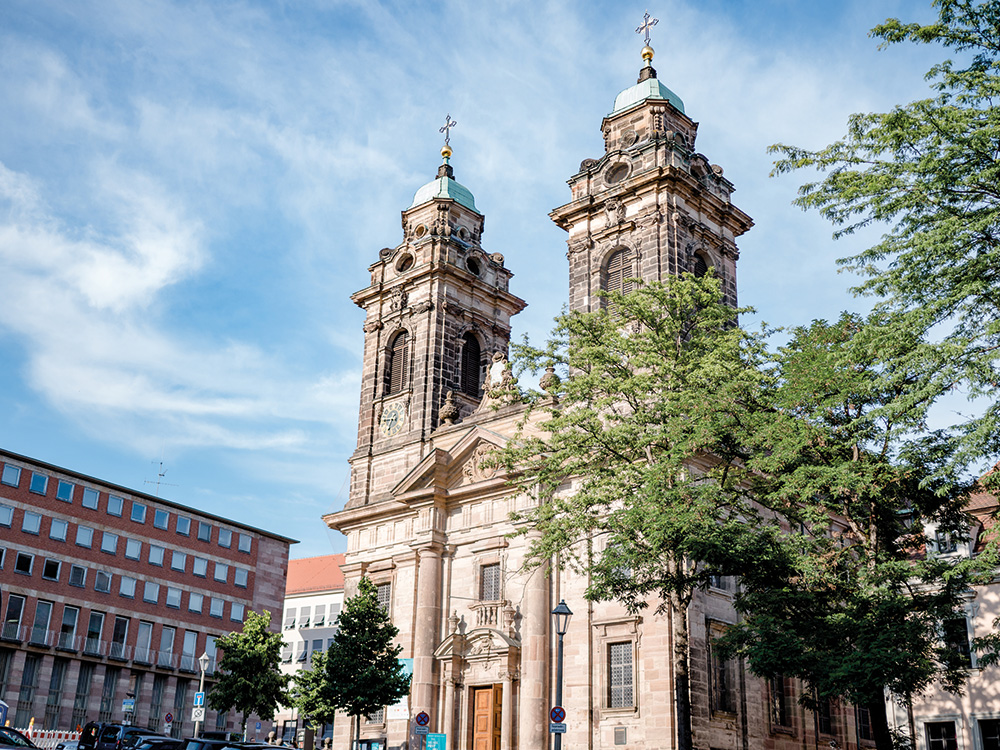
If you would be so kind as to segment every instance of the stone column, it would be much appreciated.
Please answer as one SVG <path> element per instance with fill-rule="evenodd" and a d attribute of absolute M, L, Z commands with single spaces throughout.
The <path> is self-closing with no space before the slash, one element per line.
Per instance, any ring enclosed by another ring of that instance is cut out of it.
<path fill-rule="evenodd" d="M 455 720 L 455 682 L 453 669 L 449 667 L 448 673 L 445 677 L 445 686 L 444 709 L 441 719 L 438 724 L 440 731 L 446 734 L 448 750 L 452 750 L 456 747 L 455 740 L 456 725 Z"/>
<path fill-rule="evenodd" d="M 526 583 L 521 604 L 521 670 L 518 733 L 517 747 L 540 749 L 548 746 L 548 676 L 550 659 L 548 637 L 550 613 L 546 567 L 542 566 L 533 571 Z"/>
<path fill-rule="evenodd" d="M 416 609 L 413 658 L 413 673 L 411 693 L 412 701 L 410 708 L 412 712 L 427 711 L 433 718 L 437 685 L 434 674 L 434 651 L 439 642 L 441 567 L 441 550 L 435 545 L 419 548 L 418 555 Z"/>
<path fill-rule="evenodd" d="M 501 750 L 511 750 L 511 739 L 513 727 L 513 721 L 512 714 L 513 702 L 512 698 L 513 680 L 516 675 L 509 668 L 501 672 L 502 684 L 502 714 L 501 737 Z"/>

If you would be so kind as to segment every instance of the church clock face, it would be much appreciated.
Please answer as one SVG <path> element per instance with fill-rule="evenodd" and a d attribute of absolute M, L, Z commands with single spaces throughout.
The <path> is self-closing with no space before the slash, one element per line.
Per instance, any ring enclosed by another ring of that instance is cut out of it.
<path fill-rule="evenodd" d="M 390 437 L 396 434 L 401 430 L 405 416 L 405 406 L 399 402 L 388 406 L 383 410 L 380 422 L 380 431 L 385 436 Z"/>

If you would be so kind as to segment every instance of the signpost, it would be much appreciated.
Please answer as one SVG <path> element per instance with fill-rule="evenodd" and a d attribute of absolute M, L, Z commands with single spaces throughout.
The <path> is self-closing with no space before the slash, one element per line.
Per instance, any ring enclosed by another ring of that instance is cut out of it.
<path fill-rule="evenodd" d="M 204 707 L 205 703 L 205 693 L 201 691 L 194 693 L 193 707 Z"/>
<path fill-rule="evenodd" d="M 205 715 L 205 710 L 204 706 L 196 706 L 192 708 L 192 722 L 200 722 L 204 721 Z"/>
<path fill-rule="evenodd" d="M 172 726 L 173 717 L 172 713 L 169 712 L 164 715 L 164 734 L 169 734 L 171 732 Z"/>
<path fill-rule="evenodd" d="M 133 713 L 135 710 L 136 700 L 133 698 L 127 698 L 122 700 L 122 711 L 125 713 Z"/>

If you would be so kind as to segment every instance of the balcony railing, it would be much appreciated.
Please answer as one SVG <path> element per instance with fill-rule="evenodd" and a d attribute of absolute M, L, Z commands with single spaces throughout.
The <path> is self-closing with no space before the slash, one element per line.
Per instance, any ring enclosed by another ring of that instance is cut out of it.
<path fill-rule="evenodd" d="M 497 600 L 495 601 L 481 601 L 472 605 L 472 609 L 476 612 L 476 619 L 477 627 L 485 627 L 500 628 L 504 626 L 505 611 L 509 606 L 508 600 Z"/>
<path fill-rule="evenodd" d="M 59 650 L 76 652 L 80 650 L 83 640 L 83 636 L 78 636 L 71 632 L 59 632 L 56 647 Z"/>
<path fill-rule="evenodd" d="M 22 626 L 16 622 L 5 622 L 0 630 L 0 639 L 8 641 L 13 641 L 20 642 L 24 640 L 26 636 L 27 626 Z"/>
<path fill-rule="evenodd" d="M 147 646 L 148 647 L 136 647 L 133 658 L 135 662 L 150 665 L 153 663 L 156 652 Z"/>
<path fill-rule="evenodd" d="M 51 647 L 55 639 L 55 633 L 45 628 L 32 626 L 30 630 L 29 639 L 29 645 L 45 647 Z"/>
<path fill-rule="evenodd" d="M 193 673 L 200 670 L 197 661 L 197 657 L 192 654 L 183 654 L 180 658 L 180 670 Z"/>
<path fill-rule="evenodd" d="M 159 667 L 171 669 L 176 669 L 178 664 L 178 655 L 168 651 L 157 651 L 156 665 Z"/>
<path fill-rule="evenodd" d="M 131 658 L 132 652 L 132 648 L 123 643 L 115 642 L 111 642 L 109 645 L 108 658 L 111 659 L 121 661 L 127 661 Z"/>
<path fill-rule="evenodd" d="M 84 644 L 84 653 L 88 655 L 97 656 L 106 656 L 108 643 L 98 638 L 90 637 L 86 637 Z"/>

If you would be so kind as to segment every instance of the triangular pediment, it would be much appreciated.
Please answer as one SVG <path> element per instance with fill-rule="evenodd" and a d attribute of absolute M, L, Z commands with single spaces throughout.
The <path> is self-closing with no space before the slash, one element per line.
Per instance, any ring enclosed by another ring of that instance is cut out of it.
<path fill-rule="evenodd" d="M 392 496 L 401 499 L 421 497 L 430 494 L 447 494 L 465 486 L 503 478 L 503 469 L 483 465 L 492 452 L 505 446 L 507 442 L 507 437 L 477 425 L 472 427 L 448 448 L 436 448 L 421 460 L 392 490 Z"/>

